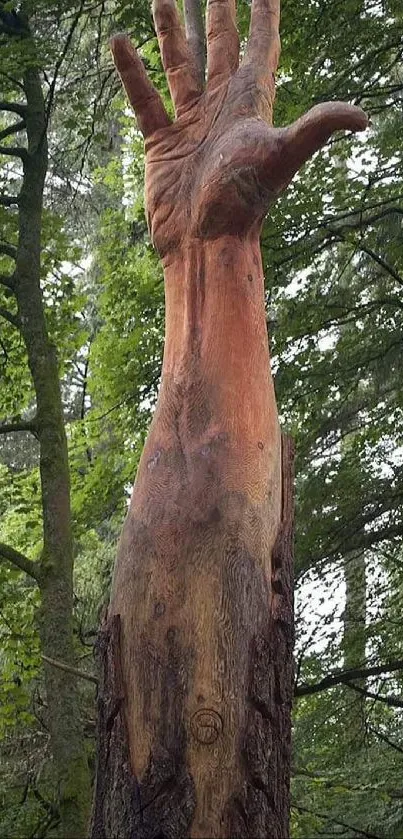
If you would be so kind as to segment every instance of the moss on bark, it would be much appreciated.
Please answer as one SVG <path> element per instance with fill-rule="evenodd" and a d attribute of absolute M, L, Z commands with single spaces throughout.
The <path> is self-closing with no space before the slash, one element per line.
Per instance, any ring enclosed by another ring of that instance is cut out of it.
<path fill-rule="evenodd" d="M 27 105 L 26 116 L 28 151 L 23 158 L 23 180 L 19 200 L 19 233 L 14 284 L 22 335 L 27 349 L 28 361 L 35 389 L 37 411 L 36 426 L 40 447 L 40 468 L 43 516 L 43 548 L 38 579 L 42 597 L 39 624 L 42 653 L 48 657 L 74 663 L 73 624 L 73 559 L 68 456 L 56 350 L 49 339 L 40 284 L 42 207 L 48 157 L 47 148 L 47 117 L 38 69 L 34 64 L 24 69 L 23 82 Z M 58 835 L 72 839 L 86 836 L 90 799 L 90 777 L 86 754 L 76 682 L 71 675 L 46 663 L 44 669 L 48 711 L 48 720 L 60 819 Z"/>

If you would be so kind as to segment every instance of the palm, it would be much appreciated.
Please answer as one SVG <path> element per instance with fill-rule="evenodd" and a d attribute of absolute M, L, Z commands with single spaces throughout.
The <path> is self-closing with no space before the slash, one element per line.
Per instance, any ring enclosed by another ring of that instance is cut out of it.
<path fill-rule="evenodd" d="M 273 128 L 253 114 L 228 118 L 230 90 L 225 97 L 219 89 L 209 100 L 206 94 L 184 118 L 180 118 L 157 135 L 149 145 L 146 160 L 146 202 L 153 239 L 161 253 L 166 253 L 188 231 L 197 236 L 214 236 L 220 233 L 241 233 L 265 214 L 272 193 L 276 191 L 275 177 L 271 188 L 270 172 L 274 173 L 278 167 L 279 148 L 281 131 Z M 256 192 L 256 177 L 260 183 L 260 191 Z"/>
<path fill-rule="evenodd" d="M 359 108 L 337 102 L 317 106 L 288 128 L 273 128 L 271 119 L 275 92 L 274 77 L 279 55 L 278 18 L 279 0 L 253 0 L 249 41 L 245 56 L 240 66 L 238 38 L 235 25 L 235 0 L 210 0 L 208 7 L 208 73 L 206 85 L 195 61 L 181 25 L 174 0 L 154 0 L 154 16 L 163 62 L 177 114 L 176 120 L 171 122 L 157 93 L 146 76 L 142 63 L 126 38 L 116 37 L 112 43 L 115 60 L 146 141 L 146 208 L 153 241 L 162 256 L 176 249 L 186 237 L 214 238 L 218 235 L 246 235 L 249 229 L 260 224 L 271 202 L 290 181 L 300 166 L 340 127 L 358 131 L 367 125 L 366 117 Z M 224 29 L 222 38 L 217 30 L 220 25 Z"/>

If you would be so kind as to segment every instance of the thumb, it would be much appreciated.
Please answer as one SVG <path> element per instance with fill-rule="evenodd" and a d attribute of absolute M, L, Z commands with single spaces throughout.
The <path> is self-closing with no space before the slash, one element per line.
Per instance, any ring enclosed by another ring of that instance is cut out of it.
<path fill-rule="evenodd" d="M 319 104 L 313 107 L 304 115 L 283 131 L 282 166 L 282 175 L 284 175 L 284 186 L 289 183 L 293 176 L 308 159 L 325 144 L 334 132 L 339 130 L 362 131 L 368 126 L 368 118 L 361 108 L 341 102 L 336 101 Z"/>

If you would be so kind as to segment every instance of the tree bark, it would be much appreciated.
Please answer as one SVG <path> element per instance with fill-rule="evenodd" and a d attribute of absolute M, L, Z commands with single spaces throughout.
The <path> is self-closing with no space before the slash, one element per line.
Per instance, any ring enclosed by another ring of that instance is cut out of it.
<path fill-rule="evenodd" d="M 317 106 L 286 129 L 272 126 L 276 71 L 280 52 L 279 0 L 252 0 L 249 39 L 240 58 L 234 0 L 207 0 L 207 79 L 203 79 L 195 64 L 193 44 L 187 39 L 175 0 L 153 0 L 153 14 L 162 60 L 177 118 L 173 122 L 129 40 L 120 34 L 111 40 L 115 62 L 146 141 L 146 213 L 152 240 L 164 264 L 166 300 L 166 335 L 161 387 L 156 411 L 143 452 L 117 558 L 107 627 L 102 638 L 98 768 L 92 837 L 161 837 L 285 839 L 288 835 L 292 669 L 292 490 L 290 442 L 281 441 L 269 356 L 259 235 L 267 209 L 301 166 L 338 128 L 363 129 L 368 121 L 360 109 L 337 102 Z"/>
<path fill-rule="evenodd" d="M 346 553 L 343 563 L 345 586 L 345 606 L 343 616 L 343 643 L 344 669 L 349 670 L 358 667 L 365 668 L 366 656 L 366 649 L 367 585 L 366 558 L 364 550 L 360 549 Z M 365 688 L 365 681 L 360 685 Z"/>
<path fill-rule="evenodd" d="M 148 837 L 286 837 L 288 833 L 293 628 L 292 573 L 292 444 L 280 435 L 270 369 L 264 308 L 263 277 L 258 241 L 252 239 L 245 245 L 229 238 L 194 246 L 165 267 L 167 323 L 162 386 L 155 417 L 144 449 L 118 555 L 108 623 L 101 636 L 100 741 L 92 837 Z"/>
<path fill-rule="evenodd" d="M 36 396 L 36 413 L 35 428 L 39 441 L 43 520 L 43 549 L 40 561 L 34 567 L 41 594 L 39 625 L 41 649 L 46 658 L 63 660 L 68 664 L 74 663 L 73 612 L 73 560 L 68 457 L 56 350 L 48 335 L 40 285 L 42 212 L 44 187 L 47 168 L 47 130 L 45 105 L 37 66 L 28 66 L 23 73 L 23 84 L 26 97 L 25 114 L 28 148 L 23 157 L 23 181 L 18 201 L 19 213 L 19 232 L 13 279 L 13 290 L 17 300 L 20 329 L 25 343 Z M 49 727 L 60 818 L 59 833 L 60 837 L 84 837 L 87 831 L 90 800 L 90 781 L 76 685 L 72 675 L 50 665 L 45 659 L 44 667 Z"/>
<path fill-rule="evenodd" d="M 343 565 L 345 588 L 345 605 L 343 617 L 343 632 L 342 649 L 344 660 L 344 670 L 351 670 L 358 667 L 365 669 L 366 657 L 367 578 L 366 569 L 366 555 L 364 549 L 351 551 L 344 556 Z M 366 684 L 365 680 L 361 680 L 358 684 L 358 688 L 363 690 L 363 694 L 356 690 L 355 701 L 349 698 L 349 704 L 345 711 L 349 753 L 353 750 L 358 750 L 363 746 L 366 736 L 365 694 Z M 346 430 L 351 432 L 344 435 L 341 444 L 342 456 L 347 458 L 354 456 L 354 440 L 357 433 L 352 427 L 354 422 L 350 420 Z M 342 286 L 350 284 L 351 265 L 342 280 Z M 339 160 L 339 168 L 347 175 L 347 165 L 345 160 Z M 343 324 L 342 333 L 347 334 L 351 329 L 351 324 Z M 362 387 L 360 383 L 357 388 L 358 394 Z"/>
<path fill-rule="evenodd" d="M 345 670 L 353 670 L 358 667 L 365 670 L 366 656 L 366 634 L 367 592 L 366 555 L 363 549 L 351 551 L 343 558 L 343 566 L 345 586 L 345 605 L 343 617 L 343 634 L 342 647 Z M 349 704 L 345 711 L 346 725 L 346 732 L 348 739 L 349 755 L 354 750 L 358 751 L 364 745 L 366 736 L 366 716 L 365 712 L 366 702 L 366 683 L 365 679 L 356 683 L 355 699 L 349 698 Z M 342 449 L 346 455 L 351 450 L 354 433 L 353 431 L 344 441 Z"/>
<path fill-rule="evenodd" d="M 205 48 L 204 25 L 201 6 L 199 0 L 184 0 L 183 9 L 184 7 L 184 17 L 186 38 L 194 58 L 195 63 L 200 80 L 200 86 L 203 87 L 205 74 Z"/>

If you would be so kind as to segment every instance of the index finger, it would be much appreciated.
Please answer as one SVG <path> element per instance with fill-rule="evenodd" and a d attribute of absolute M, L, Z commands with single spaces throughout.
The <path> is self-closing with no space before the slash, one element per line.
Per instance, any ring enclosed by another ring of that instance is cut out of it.
<path fill-rule="evenodd" d="M 127 35 L 119 34 L 111 37 L 110 46 L 115 64 L 130 102 L 135 112 L 140 130 L 145 138 L 158 129 L 170 125 L 171 121 L 166 111 L 161 97 L 149 79 L 147 75 L 142 61 Z"/>

